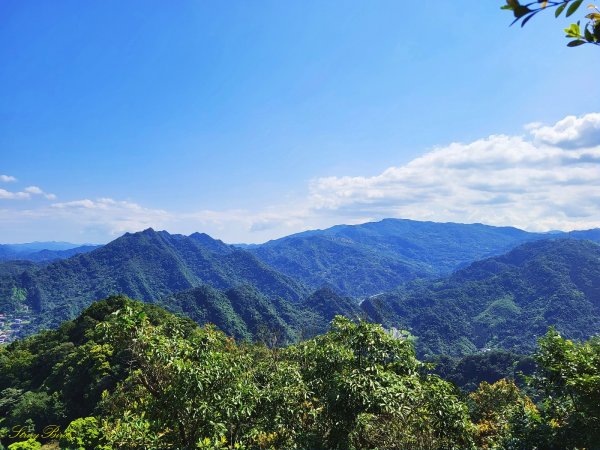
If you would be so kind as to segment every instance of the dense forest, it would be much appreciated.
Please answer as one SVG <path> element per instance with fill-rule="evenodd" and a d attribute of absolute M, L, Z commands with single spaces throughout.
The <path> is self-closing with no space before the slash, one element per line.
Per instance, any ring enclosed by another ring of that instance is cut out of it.
<path fill-rule="evenodd" d="M 255 247 L 239 248 L 198 233 L 186 236 L 151 230 L 125 235 L 106 245 L 53 261 L 13 260 L 0 263 L 0 411 L 0 444 L 13 450 L 42 448 L 97 449 L 330 449 L 597 448 L 600 444 L 599 428 L 600 312 L 600 247 L 596 230 L 558 235 L 536 235 L 515 229 L 393 220 L 305 233 Z M 368 291 L 398 263 L 400 257 L 417 271 L 399 271 L 399 286 L 364 298 L 346 293 Z M 297 277 L 288 274 L 290 260 L 299 266 Z M 315 270 L 320 278 L 308 279 L 301 275 Z M 319 273 L 316 263 L 333 270 Z"/>
<path fill-rule="evenodd" d="M 489 350 L 500 349 L 528 355 L 550 325 L 568 338 L 584 339 L 600 332 L 600 245 L 584 238 L 597 239 L 597 231 L 564 233 L 559 237 L 527 233 L 520 230 L 479 225 L 437 224 L 395 220 L 386 221 L 356 226 L 342 226 L 318 232 L 305 233 L 244 250 L 199 233 L 185 236 L 151 230 L 125 235 L 98 249 L 44 265 L 26 261 L 11 261 L 0 264 L 0 312 L 10 315 L 11 326 L 19 319 L 18 327 L 9 329 L 11 338 L 28 335 L 45 328 L 54 328 L 75 317 L 95 300 L 120 294 L 159 305 L 172 312 L 184 314 L 200 324 L 213 323 L 228 335 L 249 340 L 264 332 L 277 335 L 279 344 L 287 344 L 325 332 L 331 319 L 336 315 L 362 319 L 409 332 L 416 337 L 416 350 L 419 357 L 430 358 L 440 354 L 458 357 Z M 395 251 L 419 266 L 427 257 L 436 274 L 457 267 L 455 271 L 442 277 L 429 275 L 415 279 L 411 276 L 393 289 L 363 298 L 344 295 L 339 286 L 354 281 L 357 288 L 367 278 L 376 286 L 381 275 L 394 270 L 381 262 Z M 302 266 L 296 277 L 283 273 L 263 259 L 260 249 L 269 249 Z M 313 260 L 340 269 L 323 276 L 323 284 L 316 288 L 300 274 L 317 269 L 305 261 Z M 474 261 L 468 260 L 484 253 L 496 253 L 511 243 L 516 244 L 505 253 Z M 332 245 L 354 250 L 349 257 L 344 251 L 332 253 Z M 372 266 L 375 256 L 380 257 L 378 269 Z M 326 282 L 331 276 L 339 280 L 333 283 Z M 310 253 L 303 244 L 310 241 Z"/>
<path fill-rule="evenodd" d="M 600 340 L 593 338 L 585 342 L 569 341 L 552 329 L 540 339 L 533 357 L 531 376 L 516 381 L 510 377 L 479 384 L 471 393 L 434 374 L 434 365 L 417 360 L 412 339 L 364 321 L 335 317 L 327 333 L 286 347 L 271 346 L 269 341 L 237 341 L 211 326 L 200 327 L 189 319 L 178 317 L 157 307 L 120 297 L 112 297 L 92 305 L 75 320 L 66 322 L 55 331 L 46 331 L 0 348 L 0 406 L 4 419 L 0 433 L 2 444 L 10 449 L 61 448 L 82 449 L 234 449 L 355 449 L 594 448 L 600 445 L 600 388 L 597 374 L 600 369 Z"/>
<path fill-rule="evenodd" d="M 0 450 L 600 450 L 600 124 L 599 95 L 600 0 L 525 0 L 426 2 L 288 2 L 0 1 Z M 564 50 L 551 48 L 562 29 Z"/>
<path fill-rule="evenodd" d="M 479 351 L 494 349 L 508 349 L 522 353 L 529 353 L 534 349 L 537 337 L 544 335 L 549 326 L 554 326 L 562 333 L 571 338 L 583 339 L 600 333 L 600 246 L 592 242 L 567 239 L 539 241 L 522 245 L 504 255 L 476 262 L 444 279 L 438 280 L 422 280 L 403 285 L 393 291 L 366 300 L 361 306 L 375 322 L 408 329 L 419 338 L 418 345 L 419 352 L 426 355 L 443 354 L 460 356 Z"/>

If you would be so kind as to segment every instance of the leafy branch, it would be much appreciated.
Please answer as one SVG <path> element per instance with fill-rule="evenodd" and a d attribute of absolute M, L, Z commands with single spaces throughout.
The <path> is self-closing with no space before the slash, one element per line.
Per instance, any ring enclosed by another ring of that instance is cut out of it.
<path fill-rule="evenodd" d="M 555 8 L 555 17 L 558 18 L 565 11 L 565 17 L 571 17 L 581 6 L 584 0 L 561 0 L 557 1 L 543 0 L 538 0 L 525 4 L 521 4 L 519 0 L 506 0 L 506 4 L 501 8 L 513 12 L 515 18 L 511 25 L 520 21 L 522 27 L 535 16 L 541 12 L 551 8 Z M 566 37 L 571 40 L 566 44 L 570 47 L 574 47 L 585 44 L 590 44 L 600 46 L 600 9 L 596 6 L 591 4 L 587 7 L 590 12 L 584 16 L 589 21 L 582 26 L 580 21 L 573 23 L 565 29 Z"/>

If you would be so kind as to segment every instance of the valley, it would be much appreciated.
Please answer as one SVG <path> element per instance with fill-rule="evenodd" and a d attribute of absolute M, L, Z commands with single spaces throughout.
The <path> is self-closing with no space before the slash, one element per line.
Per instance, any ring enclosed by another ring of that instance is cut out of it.
<path fill-rule="evenodd" d="M 227 334 L 250 341 L 269 331 L 278 335 L 281 343 L 292 343 L 324 332 L 335 315 L 366 319 L 390 328 L 407 330 L 416 337 L 419 355 L 466 355 L 496 348 L 528 353 L 551 325 L 569 337 L 583 339 L 600 332 L 600 247 L 592 240 L 600 238 L 597 230 L 546 235 L 509 228 L 387 219 L 380 222 L 305 232 L 245 249 L 223 243 L 205 234 L 175 235 L 150 229 L 125 235 L 101 247 L 49 263 L 11 261 L 0 264 L 0 304 L 3 314 L 14 314 L 27 307 L 33 317 L 12 336 L 24 336 L 43 328 L 53 328 L 74 317 L 95 300 L 121 294 L 164 307 L 201 323 L 214 323 Z"/>

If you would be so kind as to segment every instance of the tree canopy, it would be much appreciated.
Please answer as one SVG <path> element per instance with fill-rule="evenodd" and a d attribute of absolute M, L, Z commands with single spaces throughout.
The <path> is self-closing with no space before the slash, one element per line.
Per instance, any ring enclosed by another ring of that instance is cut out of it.
<path fill-rule="evenodd" d="M 508 378 L 482 383 L 468 395 L 433 372 L 431 365 L 417 360 L 412 340 L 365 321 L 335 316 L 327 333 L 281 349 L 234 339 L 209 325 L 203 327 L 153 306 L 116 296 L 92 305 L 79 318 L 60 327 L 0 348 L 0 448 L 35 449 L 54 440 L 53 448 L 98 450 L 121 449 L 253 449 L 370 450 L 507 448 L 599 448 L 600 388 L 600 347 L 598 337 L 585 342 L 569 341 L 552 329 L 541 339 L 534 358 L 537 366 L 525 384 Z M 481 366 L 500 364 L 495 357 L 479 360 Z"/>

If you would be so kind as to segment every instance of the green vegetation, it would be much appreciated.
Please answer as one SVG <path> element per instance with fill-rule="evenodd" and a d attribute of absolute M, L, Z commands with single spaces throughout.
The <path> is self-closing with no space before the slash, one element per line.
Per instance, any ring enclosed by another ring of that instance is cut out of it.
<path fill-rule="evenodd" d="M 417 281 L 402 286 L 395 291 L 366 300 L 361 306 L 371 320 L 387 327 L 406 329 L 418 337 L 417 345 L 418 353 L 429 357 L 438 354 L 460 356 L 493 349 L 504 349 L 523 354 L 533 351 L 537 338 L 544 335 L 549 326 L 553 326 L 568 338 L 585 339 L 600 332 L 600 246 L 592 242 L 569 239 L 559 239 L 527 243 L 502 256 L 479 261 L 445 279 L 434 281 Z"/>
<path fill-rule="evenodd" d="M 586 342 L 580 343 L 563 339 L 556 330 L 551 330 L 540 342 L 537 358 L 540 369 L 532 378 L 532 383 L 544 396 L 544 409 L 547 414 L 551 435 L 549 439 L 563 443 L 564 447 L 596 448 L 600 443 L 600 338 L 595 337 Z"/>
<path fill-rule="evenodd" d="M 552 329 L 541 340 L 534 358 L 537 365 L 524 390 L 508 378 L 482 384 L 467 397 L 417 359 L 411 340 L 395 337 L 378 325 L 336 317 L 327 333 L 288 347 L 269 347 L 259 343 L 238 342 L 209 325 L 202 327 L 154 306 L 114 296 L 91 305 L 75 321 L 65 322 L 57 330 L 47 331 L 0 348 L 0 411 L 4 417 L 0 439 L 7 448 L 40 448 L 42 443 L 72 449 L 346 449 L 595 448 L 600 444 L 598 416 L 600 411 L 600 339 L 580 343 L 566 340 Z M 478 361 L 479 367 L 505 366 L 512 356 L 504 354 Z"/>
<path fill-rule="evenodd" d="M 266 263 L 281 272 L 297 279 L 314 289 L 327 285 L 343 295 L 358 297 L 370 296 L 392 289 L 405 282 L 416 278 L 444 276 L 460 267 L 482 258 L 500 254 L 524 242 L 546 238 L 546 235 L 531 233 L 508 227 L 495 227 L 478 224 L 435 223 L 396 219 L 386 219 L 382 221 L 351 226 L 341 225 L 324 230 L 308 231 L 265 243 L 249 250 Z"/>
<path fill-rule="evenodd" d="M 168 296 L 156 303 L 168 310 L 189 317 L 200 324 L 212 323 L 227 334 L 236 338 L 250 341 L 263 338 L 276 339 L 279 345 L 292 343 L 299 339 L 302 331 L 314 326 L 317 317 L 310 311 L 279 298 L 271 300 L 260 293 L 257 289 L 250 285 L 245 285 L 223 291 L 205 285 Z M 323 332 L 329 323 L 321 320 L 317 325 L 317 332 Z"/>
<path fill-rule="evenodd" d="M 0 276 L 15 276 L 20 274 L 28 270 L 34 270 L 39 267 L 36 263 L 29 261 L 9 261 L 5 262 L 0 262 Z"/>
<path fill-rule="evenodd" d="M 570 17 L 578 11 L 583 4 L 583 0 L 538 0 L 529 2 L 525 4 L 521 4 L 519 0 L 506 0 L 506 5 L 502 8 L 513 12 L 515 19 L 512 23 L 521 22 L 522 27 L 533 17 L 543 11 L 548 9 L 555 8 L 555 17 L 559 17 L 564 11 L 566 17 Z M 588 7 L 589 12 L 584 16 L 588 20 L 582 28 L 581 21 L 572 24 L 565 29 L 566 37 L 571 40 L 566 44 L 570 47 L 574 47 L 585 44 L 600 45 L 600 11 L 595 5 L 591 4 Z"/>
<path fill-rule="evenodd" d="M 60 441 L 64 449 L 74 445 L 86 448 L 310 448 L 375 448 L 393 441 L 400 447 L 445 448 L 471 446 L 470 423 L 466 406 L 459 399 L 453 387 L 436 376 L 427 373 L 426 367 L 416 359 L 410 341 L 394 338 L 377 325 L 336 318 L 327 334 L 286 348 L 269 348 L 261 344 L 238 343 L 211 326 L 200 328 L 186 319 L 180 319 L 153 306 L 132 301 L 122 297 L 114 297 L 93 305 L 74 321 L 63 324 L 58 330 L 46 332 L 14 343 L 0 351 L 1 404 L 6 418 L 4 437 L 16 426 L 28 424 L 34 431 L 55 423 L 65 430 Z"/>
<path fill-rule="evenodd" d="M 530 355 L 520 355 L 506 350 L 493 350 L 487 352 L 468 355 L 459 358 L 442 355 L 434 357 L 429 361 L 435 364 L 435 373 L 456 385 L 466 392 L 474 391 L 481 382 L 492 384 L 502 379 L 506 379 L 516 382 L 519 386 L 524 387 L 524 377 L 532 374 L 535 369 L 535 361 Z"/>
<path fill-rule="evenodd" d="M 388 219 L 380 222 L 305 232 L 245 250 L 230 246 L 201 233 L 184 236 L 149 230 L 125 235 L 98 249 L 66 259 L 44 264 L 11 261 L 0 265 L 0 313 L 22 321 L 5 321 L 2 340 L 8 341 L 47 328 L 56 328 L 65 320 L 72 319 L 95 300 L 120 294 L 159 304 L 172 311 L 188 315 L 199 323 L 214 322 L 225 332 L 238 338 L 251 339 L 264 332 L 279 333 L 279 343 L 290 342 L 324 332 L 330 319 L 337 314 L 363 318 L 399 329 L 406 329 L 419 336 L 418 347 L 419 354 L 445 353 L 455 355 L 469 354 L 485 348 L 504 348 L 524 352 L 533 349 L 535 337 L 544 333 L 547 326 L 554 324 L 569 337 L 585 338 L 595 332 L 598 313 L 589 307 L 589 298 L 595 294 L 584 285 L 596 283 L 597 262 L 583 268 L 592 272 L 582 279 L 570 267 L 558 268 L 560 278 L 550 282 L 563 287 L 551 295 L 537 276 L 505 263 L 491 260 L 473 264 L 473 260 L 504 252 L 523 242 L 547 239 L 549 235 L 530 233 L 512 228 Z M 572 309 L 581 304 L 581 323 L 589 312 L 589 322 L 562 329 L 566 309 Z M 600 240 L 598 229 L 568 233 L 571 241 L 585 239 Z M 523 341 L 509 338 L 515 326 L 525 324 L 534 331 Z M 472 265 L 443 281 L 430 282 L 431 277 L 445 275 L 468 264 Z M 452 295 L 453 302 L 448 307 L 452 323 L 436 323 L 445 318 L 444 306 Z M 525 256 L 537 252 L 535 244 L 522 250 Z M 492 264 L 506 269 L 506 274 L 494 274 Z M 478 270 L 487 280 L 472 280 Z M 556 253 L 547 255 L 548 260 L 563 257 Z M 372 296 L 361 304 L 356 296 Z M 578 263 L 576 255 L 568 264 Z M 572 334 L 578 328 L 581 335 Z"/>
<path fill-rule="evenodd" d="M 64 321 L 73 318 L 94 301 L 111 295 L 124 294 L 147 301 L 157 301 L 170 294 L 206 284 L 223 289 L 245 284 L 252 284 L 264 295 L 273 299 L 281 297 L 293 302 L 300 300 L 309 293 L 302 285 L 268 267 L 246 251 L 236 249 L 202 235 L 196 234 L 188 237 L 150 230 L 138 233 L 127 234 L 96 250 L 67 259 L 28 269 L 20 273 L 10 273 L 0 277 L 0 311 L 7 313 L 16 312 L 17 306 L 11 297 L 15 288 L 26 291 L 25 303 L 32 311 L 35 317 L 33 325 L 24 331 L 30 333 L 42 328 L 54 328 Z"/>
<path fill-rule="evenodd" d="M 335 286 L 319 288 L 310 295 L 303 285 L 269 267 L 247 251 L 233 248 L 204 235 L 181 236 L 147 230 L 141 233 L 126 235 L 95 251 L 66 260 L 0 277 L 0 311 L 6 312 L 0 328 L 0 341 L 11 341 L 14 337 L 30 334 L 41 327 L 56 328 L 62 320 L 74 317 L 95 299 L 121 292 L 191 318 L 199 324 L 214 323 L 227 334 L 246 341 L 260 340 L 271 345 L 286 345 L 324 333 L 335 315 L 359 318 L 408 332 L 415 337 L 418 355 L 429 358 L 442 354 L 457 357 L 497 349 L 527 354 L 534 350 L 536 339 L 552 326 L 569 338 L 584 339 L 600 332 L 600 245 L 579 239 L 587 237 L 598 239 L 597 230 L 573 233 L 571 239 L 545 239 L 523 244 L 506 254 L 475 262 L 444 279 L 421 279 L 406 283 L 389 292 L 372 296 L 361 302 L 338 294 Z M 422 233 L 432 232 L 428 250 L 418 249 L 431 260 L 454 257 L 453 264 L 473 253 L 457 254 L 450 243 L 443 255 L 434 240 L 436 229 L 445 240 L 449 233 L 463 233 L 462 241 L 475 245 L 499 234 L 506 237 L 503 244 L 533 237 L 518 230 L 475 226 L 476 232 L 466 226 L 448 227 L 453 224 L 426 224 L 401 221 L 384 221 L 379 223 L 326 231 L 356 242 L 367 242 L 392 251 L 387 238 L 400 235 L 402 230 L 416 239 Z M 375 286 L 380 282 L 367 267 L 362 278 L 350 270 L 341 277 L 342 285 L 352 278 L 358 284 L 367 279 Z M 344 255 L 329 255 L 338 261 L 340 274 L 345 260 Z M 324 232 L 315 232 L 300 240 L 311 239 Z M 288 238 L 286 245 L 292 245 L 296 238 Z M 495 251 L 488 242 L 485 252 Z M 301 245 L 295 249 L 303 253 L 305 247 Z"/>

